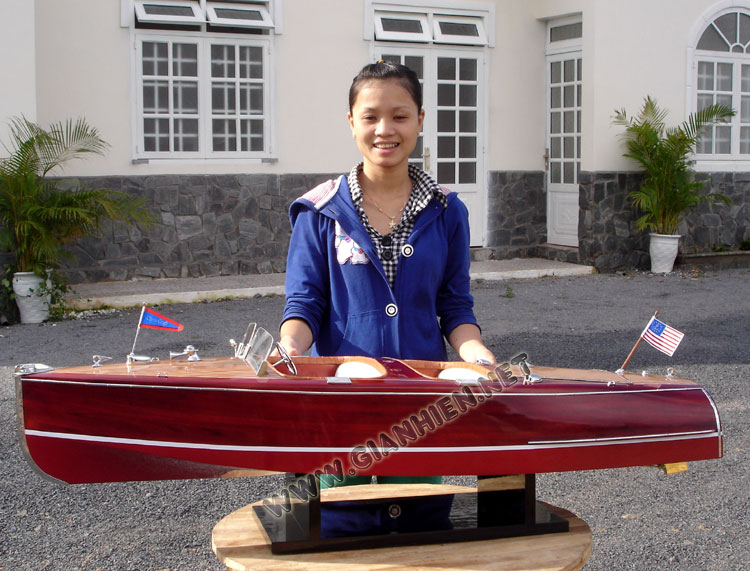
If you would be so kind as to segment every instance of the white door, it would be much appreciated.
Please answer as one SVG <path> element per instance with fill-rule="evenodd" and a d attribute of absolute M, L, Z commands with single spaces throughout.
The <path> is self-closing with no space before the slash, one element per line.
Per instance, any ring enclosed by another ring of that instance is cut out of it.
<path fill-rule="evenodd" d="M 484 53 L 476 51 L 379 47 L 376 58 L 406 65 L 415 71 L 423 84 L 425 119 L 422 132 L 410 161 L 427 171 L 439 184 L 457 192 L 469 211 L 472 246 L 483 246 L 487 220 L 486 199 L 486 173 L 484 169 L 484 134 L 483 127 L 486 123 L 484 97 Z"/>
<path fill-rule="evenodd" d="M 547 57 L 548 83 L 547 144 L 548 161 L 547 176 L 547 217 L 548 243 L 578 247 L 578 230 L 579 196 L 578 177 L 580 170 L 581 136 L 581 53 L 577 52 Z"/>
<path fill-rule="evenodd" d="M 578 182 L 581 160 L 581 130 L 582 52 L 581 48 L 582 24 L 579 19 L 571 18 L 549 23 L 546 49 L 547 123 L 547 242 L 551 244 L 578 247 L 579 192 Z"/>

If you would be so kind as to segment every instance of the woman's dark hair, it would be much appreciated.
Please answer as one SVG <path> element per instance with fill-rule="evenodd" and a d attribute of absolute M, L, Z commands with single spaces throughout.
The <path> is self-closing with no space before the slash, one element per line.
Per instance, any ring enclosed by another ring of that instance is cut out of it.
<path fill-rule="evenodd" d="M 357 75 L 353 80 L 349 92 L 349 109 L 350 113 L 363 84 L 372 80 L 383 80 L 394 79 L 400 82 L 403 87 L 407 90 L 416 104 L 420 112 L 422 108 L 422 89 L 418 77 L 414 71 L 406 66 L 381 60 L 378 62 L 366 65 Z"/>

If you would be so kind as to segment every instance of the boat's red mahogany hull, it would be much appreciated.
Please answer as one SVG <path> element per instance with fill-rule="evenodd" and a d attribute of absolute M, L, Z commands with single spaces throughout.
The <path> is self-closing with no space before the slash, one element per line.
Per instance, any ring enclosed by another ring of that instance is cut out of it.
<path fill-rule="evenodd" d="M 489 475 L 595 469 L 712 459 L 722 456 L 722 437 L 718 414 L 707 392 L 691 381 L 629 375 L 625 378 L 608 372 L 534 367 L 533 372 L 545 378 L 541 384 L 504 386 L 496 381 L 466 384 L 423 377 L 399 361 L 381 360 L 389 374 L 381 379 L 353 379 L 350 384 L 326 381 L 327 370 L 304 369 L 294 378 L 274 376 L 251 378 L 238 360 L 217 360 L 192 363 L 148 365 L 124 373 L 122 366 L 62 369 L 18 377 L 22 437 L 29 456 L 43 473 L 69 483 L 235 476 L 242 469 L 305 473 L 320 471 L 388 475 Z"/>

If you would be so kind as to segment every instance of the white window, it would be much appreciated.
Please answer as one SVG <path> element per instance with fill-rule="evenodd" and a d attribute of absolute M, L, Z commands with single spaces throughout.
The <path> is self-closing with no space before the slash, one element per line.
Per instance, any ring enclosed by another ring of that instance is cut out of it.
<path fill-rule="evenodd" d="M 432 34 L 425 14 L 397 13 L 391 12 L 377 12 L 375 19 L 375 37 L 379 40 L 383 40 L 417 42 L 430 42 L 432 39 Z"/>
<path fill-rule="evenodd" d="M 366 8 L 367 18 L 372 17 L 372 29 L 366 21 L 365 39 L 373 39 L 381 41 L 389 41 L 480 46 L 491 45 L 490 36 L 486 30 L 485 21 L 491 17 L 490 7 L 485 11 L 458 10 L 453 7 L 453 3 L 437 1 L 421 6 L 422 2 L 413 2 L 407 6 L 402 3 L 389 0 L 372 3 Z"/>
<path fill-rule="evenodd" d="M 149 24 L 199 24 L 208 23 L 215 26 L 221 26 L 255 28 L 275 28 L 268 7 L 270 0 L 229 0 L 222 2 L 217 2 L 213 0 L 134 0 L 135 17 L 137 22 Z"/>
<path fill-rule="evenodd" d="M 581 157 L 582 71 L 582 21 L 573 17 L 547 23 L 548 35 L 545 50 L 547 62 L 548 138 L 547 144 L 548 180 L 549 184 L 573 184 L 576 196 Z"/>
<path fill-rule="evenodd" d="M 558 50 L 562 42 L 570 42 L 577 47 L 583 34 L 583 26 L 582 21 L 563 21 L 558 23 L 556 22 L 548 26 L 548 46 L 555 46 Z"/>
<path fill-rule="evenodd" d="M 693 108 L 699 111 L 713 104 L 722 104 L 735 109 L 737 113 L 728 123 L 706 127 L 697 149 L 697 158 L 704 162 L 729 161 L 750 161 L 750 10 L 739 10 L 735 8 L 716 17 L 703 29 L 697 41 L 694 54 L 693 77 L 694 93 L 692 103 Z"/>
<path fill-rule="evenodd" d="M 270 108 L 270 51 L 273 25 L 266 2 L 190 2 L 182 0 L 137 0 L 135 4 L 135 159 L 191 158 L 197 159 L 232 158 L 252 158 L 267 159 L 272 156 Z M 163 18 L 189 17 L 185 9 L 192 9 L 199 7 L 199 22 L 168 20 Z M 141 19 L 141 12 L 146 13 L 146 19 Z"/>
<path fill-rule="evenodd" d="M 145 23 L 180 24 L 199 24 L 204 21 L 200 6 L 198 1 L 163 0 L 155 2 L 146 0 L 137 0 L 135 3 L 135 10 L 137 21 Z"/>
<path fill-rule="evenodd" d="M 459 193 L 469 212 L 472 246 L 484 245 L 487 216 L 486 168 L 487 84 L 486 69 L 487 47 L 494 44 L 494 3 L 475 1 L 463 6 L 454 0 L 365 0 L 364 40 L 372 42 L 372 62 L 381 59 L 408 66 L 417 74 L 423 86 L 425 115 L 423 128 L 408 162 L 422 168 L 441 184 Z"/>
<path fill-rule="evenodd" d="M 485 207 L 486 195 L 485 149 L 486 101 L 485 52 L 480 49 L 407 46 L 402 44 L 389 46 L 377 44 L 372 58 L 404 64 L 414 70 L 423 85 L 425 117 L 423 128 L 409 162 L 428 172 L 438 183 L 458 192 L 469 210 L 472 245 L 482 245 L 487 212 Z"/>
<path fill-rule="evenodd" d="M 487 36 L 485 32 L 482 18 L 472 17 L 463 17 L 440 15 L 435 15 L 433 19 L 434 39 L 436 43 L 473 45 L 487 45 Z"/>
<path fill-rule="evenodd" d="M 216 3 L 207 5 L 207 15 L 209 23 L 213 25 L 220 26 L 258 28 L 273 28 L 274 26 L 270 15 L 267 9 L 261 5 L 242 5 L 223 3 Z"/>
<path fill-rule="evenodd" d="M 143 151 L 150 153 L 169 152 L 199 152 L 198 68 L 198 44 L 179 41 L 156 41 L 151 39 L 140 42 L 141 80 L 141 98 Z"/>

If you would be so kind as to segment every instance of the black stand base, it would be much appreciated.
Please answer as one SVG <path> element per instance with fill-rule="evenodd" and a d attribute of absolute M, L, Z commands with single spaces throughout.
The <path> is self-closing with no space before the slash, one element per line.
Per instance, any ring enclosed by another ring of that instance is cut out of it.
<path fill-rule="evenodd" d="M 302 552 L 329 551 L 469 541 L 564 532 L 568 532 L 568 522 L 536 501 L 534 474 L 522 476 L 478 477 L 478 492 L 444 495 L 329 502 L 321 503 L 319 493 L 307 501 L 291 502 L 282 510 L 276 503 L 273 510 L 261 505 L 253 507 L 271 542 L 271 551 L 276 554 Z M 522 479 L 522 486 L 508 486 L 507 479 Z"/>

